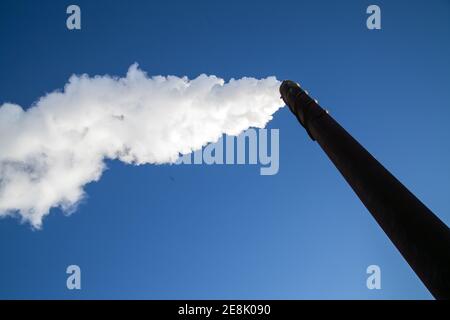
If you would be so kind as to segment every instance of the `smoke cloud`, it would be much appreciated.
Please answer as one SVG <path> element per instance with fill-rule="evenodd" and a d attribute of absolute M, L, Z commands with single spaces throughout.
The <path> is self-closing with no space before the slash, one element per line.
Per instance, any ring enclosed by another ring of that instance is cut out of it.
<path fill-rule="evenodd" d="M 279 83 L 274 76 L 263 79 L 244 78 L 227 82 L 215 76 L 202 75 L 192 80 L 185 77 L 167 76 L 149 77 L 134 64 L 129 69 L 125 77 L 73 75 L 62 91 L 56 91 L 42 97 L 25 111 L 21 106 L 9 103 L 0 105 L 0 217 L 14 215 L 29 223 L 35 228 L 40 228 L 43 219 L 52 207 L 58 207 L 67 213 L 73 212 L 84 195 L 83 187 L 89 182 L 98 181 L 105 168 L 105 159 L 117 159 L 125 163 L 134 165 L 174 163 L 180 155 L 192 152 L 211 142 L 216 142 L 223 134 L 237 135 L 250 127 L 263 128 L 278 109 L 284 105 L 278 94 Z"/>

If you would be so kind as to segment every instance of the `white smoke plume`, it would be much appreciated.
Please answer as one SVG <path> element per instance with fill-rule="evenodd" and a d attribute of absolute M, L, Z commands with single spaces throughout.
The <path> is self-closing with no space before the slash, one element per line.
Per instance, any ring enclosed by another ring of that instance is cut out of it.
<path fill-rule="evenodd" d="M 0 217 L 15 215 L 39 229 L 43 219 L 52 207 L 59 207 L 66 212 L 72 212 L 84 195 L 83 187 L 88 183 L 99 179 L 105 167 L 104 159 L 118 159 L 130 165 L 174 163 L 180 155 L 192 152 L 211 142 L 216 142 L 223 134 L 236 135 L 250 127 L 262 128 L 271 120 L 274 112 L 284 105 L 278 94 L 279 83 L 274 76 L 264 79 L 244 78 L 227 82 L 215 76 L 202 75 L 192 80 L 185 77 L 167 76 L 149 77 L 134 64 L 129 69 L 125 77 L 73 75 L 62 91 L 56 91 L 42 97 L 25 111 L 21 106 L 9 103 L 0 105 Z"/>

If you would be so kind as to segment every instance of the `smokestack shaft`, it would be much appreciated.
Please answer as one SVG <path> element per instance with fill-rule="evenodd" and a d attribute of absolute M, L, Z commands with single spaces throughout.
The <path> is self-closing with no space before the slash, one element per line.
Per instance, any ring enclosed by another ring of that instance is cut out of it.
<path fill-rule="evenodd" d="M 408 263 L 435 298 L 440 299 L 450 299 L 450 229 L 418 199 L 324 110 L 297 85 L 291 81 L 284 81 L 279 89 L 283 99 L 313 140 L 316 140 L 375 219 Z"/>

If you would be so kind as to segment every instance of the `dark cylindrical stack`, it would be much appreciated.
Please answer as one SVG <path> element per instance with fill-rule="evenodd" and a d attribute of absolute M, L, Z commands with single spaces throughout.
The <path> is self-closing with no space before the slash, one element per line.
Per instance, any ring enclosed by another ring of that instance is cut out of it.
<path fill-rule="evenodd" d="M 279 90 L 284 101 L 313 140 L 317 141 L 322 148 L 384 231 L 435 298 L 440 299 L 450 299 L 450 229 L 382 165 L 303 90 L 293 81 L 284 81 Z"/>

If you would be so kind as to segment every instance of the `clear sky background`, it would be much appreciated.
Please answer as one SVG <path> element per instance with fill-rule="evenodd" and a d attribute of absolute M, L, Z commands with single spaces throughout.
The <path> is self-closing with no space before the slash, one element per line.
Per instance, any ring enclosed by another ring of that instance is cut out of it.
<path fill-rule="evenodd" d="M 275 115 L 268 128 L 280 128 L 280 170 L 276 176 L 261 176 L 257 165 L 231 166 L 132 166 L 110 161 L 101 181 L 86 186 L 88 197 L 71 216 L 67 217 L 58 209 L 53 209 L 39 232 L 13 218 L 0 219 L 0 298 L 189 298 L 382 299 L 427 299 L 431 296 L 322 151 L 307 135 L 286 107 Z M 0 103 L 13 102 L 27 107 L 45 93 L 62 88 L 72 73 L 124 75 L 131 64 L 136 62 L 151 75 L 166 74 L 194 77 L 202 73 L 213 74 L 225 78 L 276 76 L 297 81 L 379 160 L 446 223 L 450 225 L 450 2 L 446 0 L 420 1 L 142 1 L 9 1 L 0 1 Z M 66 27 L 66 6 L 78 3 L 82 12 L 82 31 L 69 31 Z M 78 264 L 82 271 L 82 291 L 69 291 L 66 287 L 66 266 Z M 382 13 L 382 30 L 371 31 L 366 28 L 366 7 L 371 4 L 380 5 Z M 366 267 L 372 264 L 380 265 L 382 274 L 382 290 L 368 290 L 366 286 Z"/>

